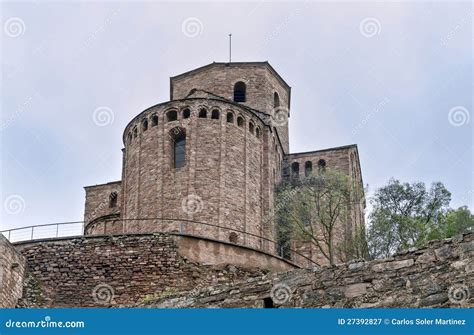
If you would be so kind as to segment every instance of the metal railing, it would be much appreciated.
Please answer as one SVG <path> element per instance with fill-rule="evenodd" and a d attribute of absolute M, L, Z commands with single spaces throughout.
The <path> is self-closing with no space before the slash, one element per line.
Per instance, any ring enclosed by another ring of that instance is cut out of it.
<path fill-rule="evenodd" d="M 275 241 L 260 235 L 229 227 L 186 219 L 154 218 L 142 218 L 126 219 L 113 218 L 105 220 L 99 220 L 87 223 L 80 221 L 47 224 L 23 227 L 0 231 L 10 242 L 20 242 L 51 238 L 81 236 L 85 235 L 89 236 L 111 234 L 144 233 L 160 232 L 177 233 L 198 237 L 214 239 L 222 242 L 231 243 L 260 250 L 283 257 L 283 249 L 281 245 Z M 306 263 L 306 265 L 319 266 L 319 264 L 308 257 L 295 250 L 287 248 L 286 251 L 291 256 L 285 258 L 298 264 Z M 228 238 L 232 232 L 236 234 L 236 238 L 234 241 Z"/>
<path fill-rule="evenodd" d="M 78 236 L 84 235 L 84 221 L 75 221 L 71 222 L 66 222 L 45 224 L 16 228 L 0 231 L 0 233 L 6 237 L 10 242 L 17 242 L 28 241 L 47 238 Z"/>

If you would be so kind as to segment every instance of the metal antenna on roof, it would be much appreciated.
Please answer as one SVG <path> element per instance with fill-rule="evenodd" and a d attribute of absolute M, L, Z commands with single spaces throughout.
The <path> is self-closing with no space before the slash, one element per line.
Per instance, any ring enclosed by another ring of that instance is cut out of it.
<path fill-rule="evenodd" d="M 229 63 L 231 62 L 231 58 L 232 46 L 232 34 L 229 34 Z"/>

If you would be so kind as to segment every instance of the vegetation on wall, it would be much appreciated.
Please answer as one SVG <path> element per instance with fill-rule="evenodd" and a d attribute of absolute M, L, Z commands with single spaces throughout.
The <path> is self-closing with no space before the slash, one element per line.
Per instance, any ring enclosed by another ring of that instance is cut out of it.
<path fill-rule="evenodd" d="M 423 182 L 405 183 L 391 179 L 387 185 L 377 190 L 371 200 L 372 210 L 368 217 L 369 223 L 366 236 L 369 248 L 370 258 L 386 258 L 397 252 L 404 251 L 413 247 L 420 247 L 430 240 L 451 237 L 456 234 L 472 230 L 474 226 L 474 217 L 466 206 L 455 210 L 449 208 L 451 194 L 442 183 L 438 182 L 432 184 L 428 191 Z"/>
<path fill-rule="evenodd" d="M 391 179 L 387 185 L 377 190 L 371 200 L 372 209 L 368 216 L 367 227 L 354 227 L 350 213 L 351 206 L 357 206 L 363 198 L 362 190 L 356 189 L 348 176 L 340 172 L 328 170 L 322 174 L 315 174 L 305 178 L 282 182 L 276 189 L 276 213 L 277 238 L 280 248 L 279 252 L 283 257 L 290 258 L 290 244 L 308 243 L 315 247 L 330 264 L 362 258 L 366 259 L 387 258 L 398 252 L 405 251 L 413 247 L 420 247 L 430 240 L 447 238 L 463 232 L 474 231 L 474 216 L 466 206 L 455 209 L 448 208 L 452 195 L 441 182 L 433 183 L 428 190 L 423 182 L 405 183 Z M 349 229 L 354 228 L 350 234 L 339 222 L 345 223 Z"/>

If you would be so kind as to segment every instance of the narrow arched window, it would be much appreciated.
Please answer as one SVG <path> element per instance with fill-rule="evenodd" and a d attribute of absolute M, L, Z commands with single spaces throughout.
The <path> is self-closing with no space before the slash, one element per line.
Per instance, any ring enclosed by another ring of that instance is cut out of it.
<path fill-rule="evenodd" d="M 167 121 L 169 122 L 176 121 L 177 119 L 177 111 L 173 110 L 167 113 Z"/>
<path fill-rule="evenodd" d="M 177 127 L 170 130 L 170 137 L 172 142 L 173 158 L 173 168 L 179 168 L 185 166 L 186 142 L 186 133 L 184 128 Z"/>
<path fill-rule="evenodd" d="M 280 101 L 279 96 L 277 92 L 275 92 L 274 95 L 274 109 L 277 109 L 280 105 Z"/>
<path fill-rule="evenodd" d="M 261 131 L 259 127 L 256 127 L 256 137 L 259 138 L 260 138 L 261 134 Z"/>
<path fill-rule="evenodd" d="M 152 118 L 152 127 L 154 127 L 158 125 L 158 117 L 157 115 L 153 115 Z"/>
<path fill-rule="evenodd" d="M 249 122 L 249 132 L 252 134 L 254 134 L 254 124 L 251 122 Z"/>
<path fill-rule="evenodd" d="M 318 171 L 320 172 L 324 172 L 326 168 L 326 161 L 324 159 L 320 159 L 318 162 Z"/>
<path fill-rule="evenodd" d="M 132 134 L 130 133 L 129 132 L 127 138 L 128 136 L 128 143 L 130 144 L 132 140 Z"/>
<path fill-rule="evenodd" d="M 203 108 L 199 111 L 199 113 L 198 117 L 201 118 L 207 118 L 207 110 Z"/>
<path fill-rule="evenodd" d="M 187 108 L 183 110 L 182 115 L 183 119 L 186 119 L 190 117 L 190 110 Z"/>
<path fill-rule="evenodd" d="M 227 118 L 227 122 L 229 123 L 233 123 L 234 121 L 234 116 L 232 112 L 228 112 L 226 118 Z"/>
<path fill-rule="evenodd" d="M 212 109 L 211 118 L 212 119 L 219 119 L 219 110 L 215 109 L 213 111 Z"/>
<path fill-rule="evenodd" d="M 138 130 L 136 126 L 133 128 L 133 135 L 135 139 L 138 135 Z"/>
<path fill-rule="evenodd" d="M 299 163 L 297 162 L 293 162 L 291 166 L 291 172 L 292 172 L 291 176 L 294 178 L 298 178 L 299 176 Z"/>
<path fill-rule="evenodd" d="M 112 192 L 111 194 L 110 192 L 109 199 L 109 208 L 113 208 L 117 206 L 117 202 L 118 196 L 117 192 Z"/>
<path fill-rule="evenodd" d="M 312 162 L 310 161 L 306 161 L 305 164 L 305 176 L 308 177 L 312 174 Z"/>
<path fill-rule="evenodd" d="M 142 130 L 145 131 L 148 129 L 148 120 L 146 119 L 145 118 L 142 122 Z"/>
<path fill-rule="evenodd" d="M 245 83 L 240 81 L 241 82 L 237 82 L 234 86 L 234 101 L 237 102 L 245 102 L 246 100 L 246 87 Z"/>
<path fill-rule="evenodd" d="M 243 127 L 244 123 L 244 119 L 240 116 L 237 118 L 237 124 L 239 127 Z"/>

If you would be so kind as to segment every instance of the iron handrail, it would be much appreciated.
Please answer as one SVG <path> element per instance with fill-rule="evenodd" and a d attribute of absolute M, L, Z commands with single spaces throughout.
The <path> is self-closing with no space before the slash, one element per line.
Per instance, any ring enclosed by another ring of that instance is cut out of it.
<path fill-rule="evenodd" d="M 59 226 L 75 224 L 82 224 L 81 231 L 82 231 L 81 235 L 67 235 L 63 237 L 72 236 L 84 236 L 88 226 L 93 223 L 104 223 L 104 228 L 107 222 L 135 221 L 167 221 L 169 222 L 174 221 L 197 224 L 233 231 L 265 241 L 269 242 L 278 247 L 281 244 L 271 239 L 266 237 L 241 230 L 233 228 L 215 224 L 187 219 L 179 218 L 155 218 L 121 218 L 109 219 L 101 221 L 88 222 L 82 221 L 78 221 L 62 222 L 29 226 L 9 229 L 0 231 L 6 238 L 6 233 L 8 234 L 8 238 L 10 241 L 11 232 L 21 230 L 27 230 L 31 229 L 31 238 L 22 241 L 34 241 L 33 234 L 35 228 L 51 226 L 56 226 L 56 233 L 54 237 L 59 237 Z M 301 257 L 317 266 L 321 266 L 317 262 L 293 249 L 287 248 L 290 252 Z M 124 228 L 122 233 L 128 233 Z M 245 246 L 245 244 L 235 243 L 236 244 Z"/>

